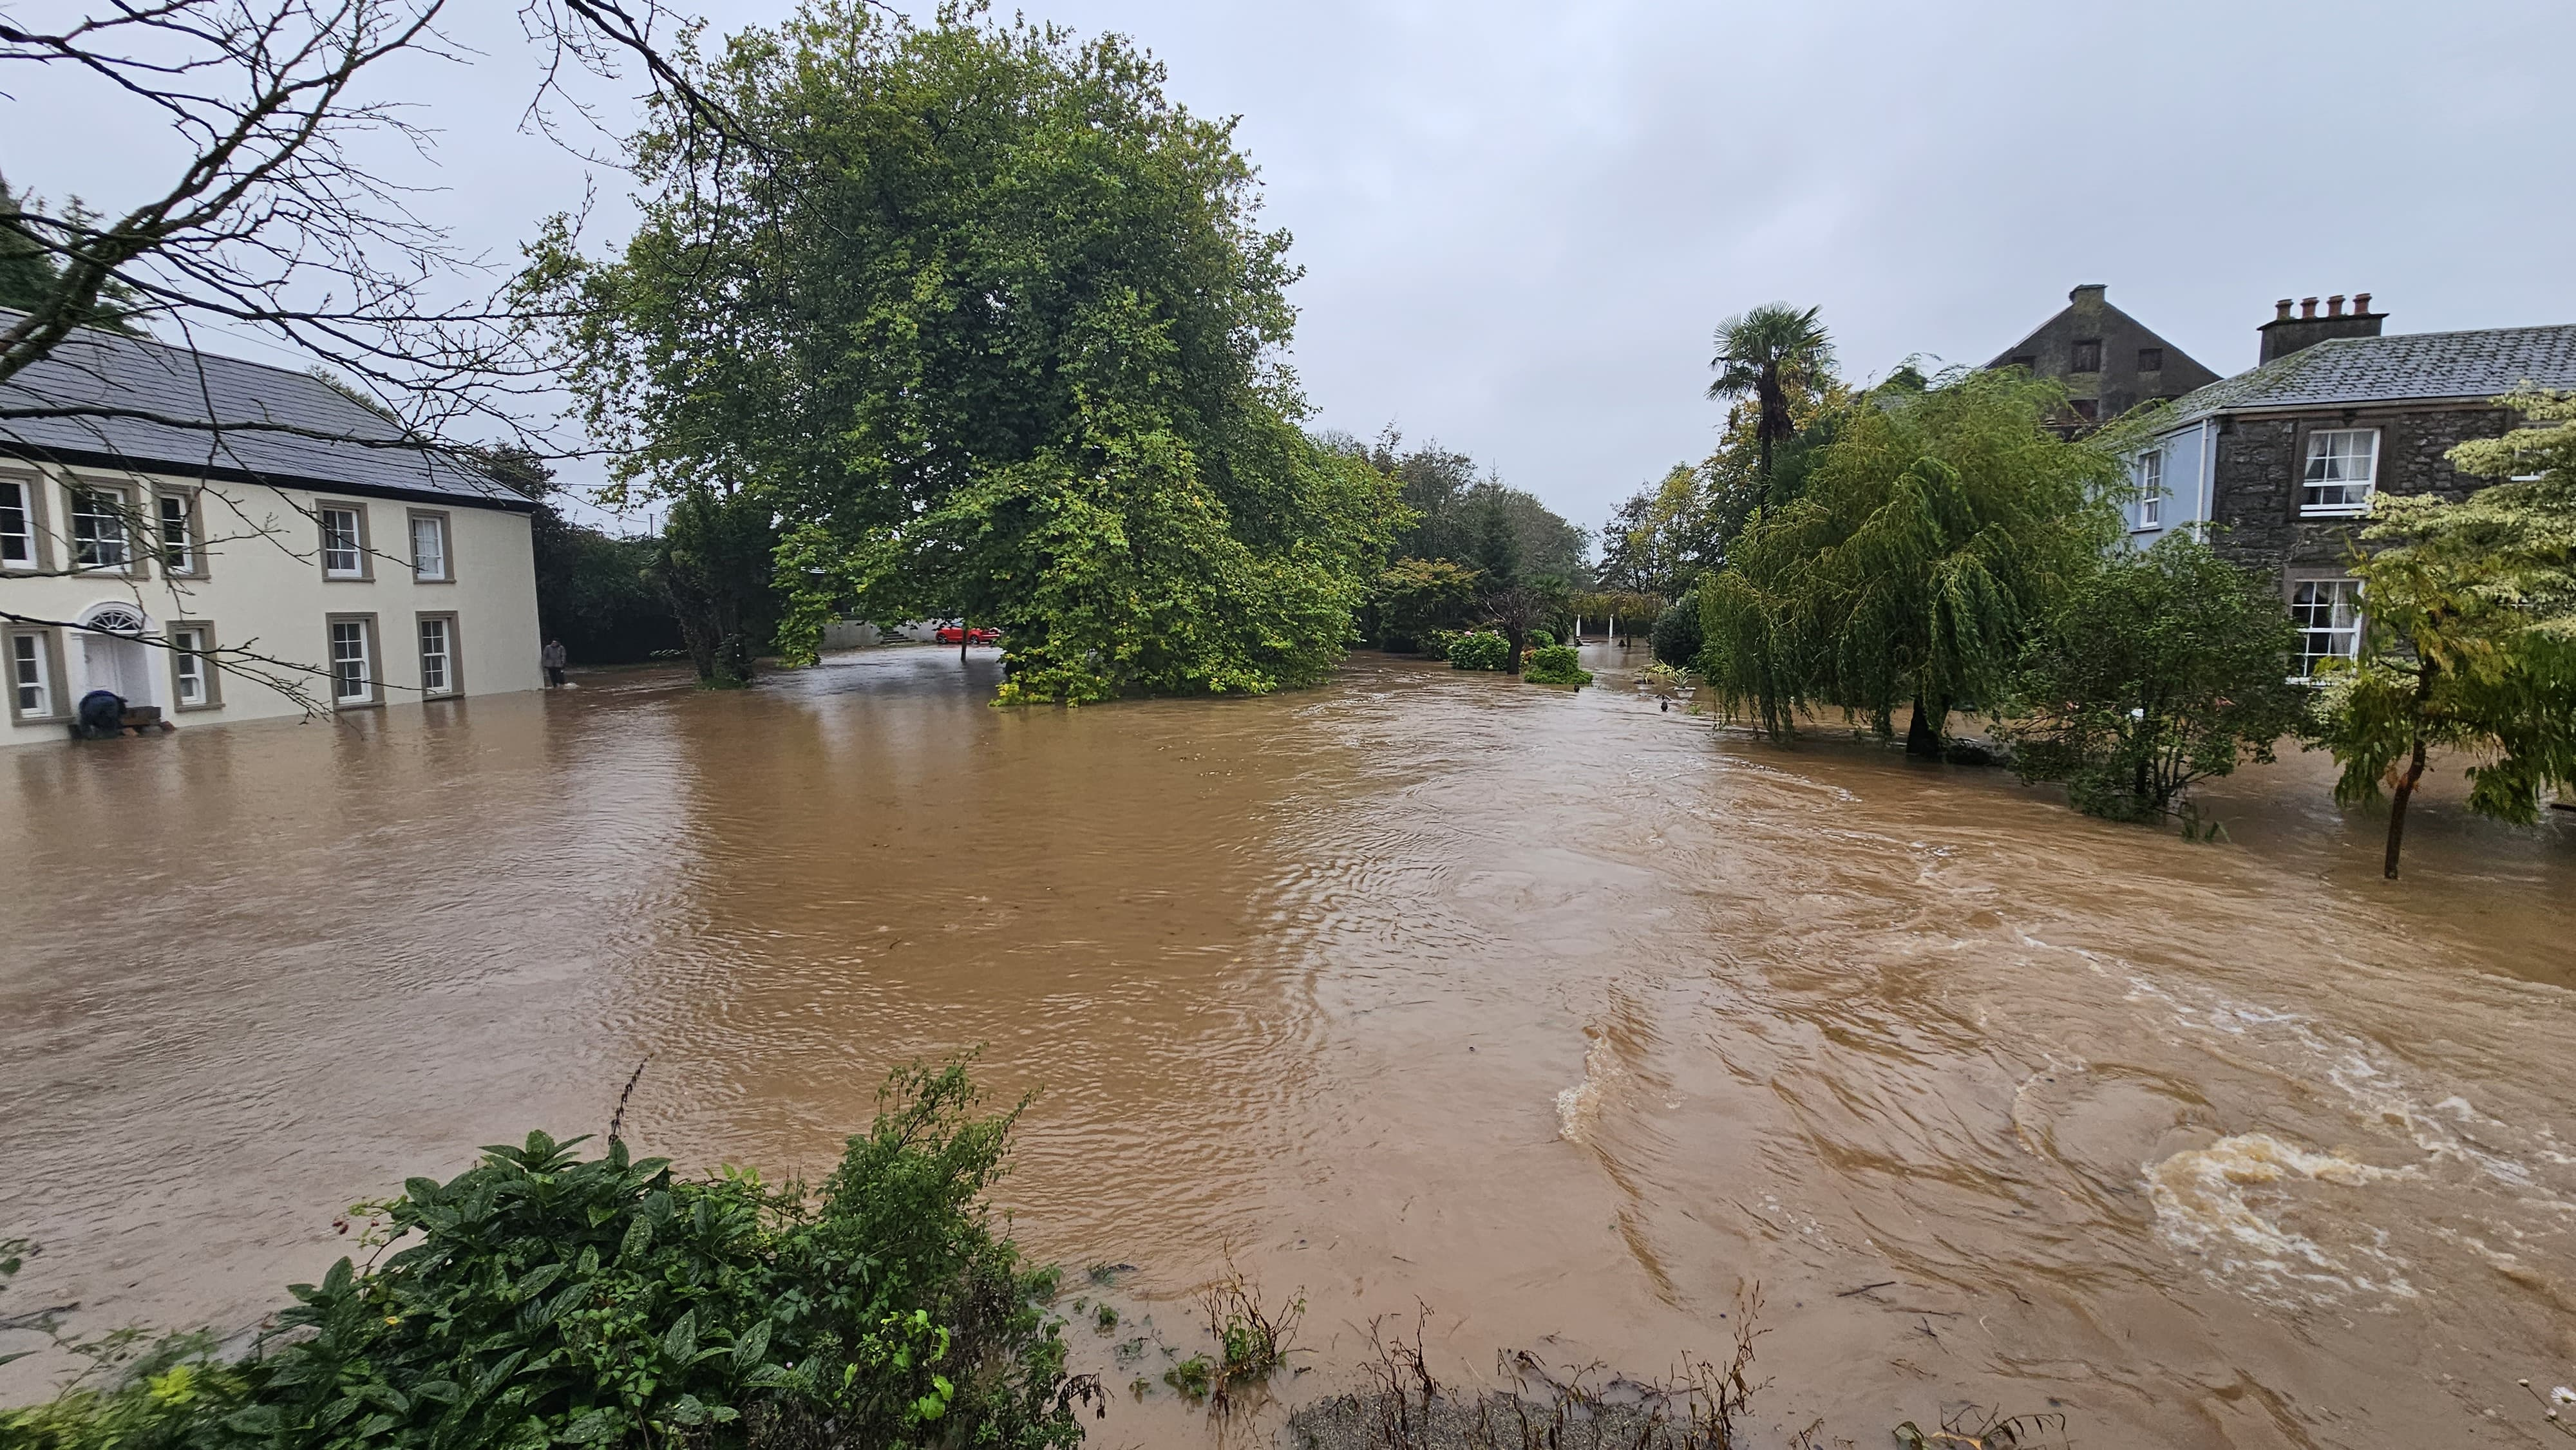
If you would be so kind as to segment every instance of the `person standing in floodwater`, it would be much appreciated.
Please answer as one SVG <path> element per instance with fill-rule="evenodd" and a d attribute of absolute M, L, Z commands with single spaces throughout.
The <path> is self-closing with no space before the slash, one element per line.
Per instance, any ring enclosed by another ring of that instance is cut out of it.
<path fill-rule="evenodd" d="M 548 688 L 559 687 L 566 683 L 565 670 L 568 660 L 568 652 L 559 639 L 549 639 L 541 650 L 541 661 L 546 673 Z"/>

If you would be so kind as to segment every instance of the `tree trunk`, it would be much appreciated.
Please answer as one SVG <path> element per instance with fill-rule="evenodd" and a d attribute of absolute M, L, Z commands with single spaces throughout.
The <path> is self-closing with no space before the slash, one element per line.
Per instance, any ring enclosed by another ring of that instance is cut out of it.
<path fill-rule="evenodd" d="M 1946 722 L 1946 708 L 1936 717 L 1919 694 L 1913 701 L 1912 712 L 1906 739 L 1906 751 L 1909 756 L 1938 759 L 1942 753 L 1942 727 Z"/>
<path fill-rule="evenodd" d="M 1506 632 L 1509 658 L 1507 668 L 1509 675 L 1516 676 L 1522 674 L 1522 650 L 1524 645 L 1525 635 L 1522 631 L 1514 630 Z"/>
<path fill-rule="evenodd" d="M 2389 827 L 2384 864 L 2384 879 L 2394 880 L 2399 878 L 2399 864 L 2405 821 L 2409 801 L 2426 767 L 2427 749 L 2419 735 L 2411 754 L 2409 768 L 2399 781 L 2392 795 Z"/>

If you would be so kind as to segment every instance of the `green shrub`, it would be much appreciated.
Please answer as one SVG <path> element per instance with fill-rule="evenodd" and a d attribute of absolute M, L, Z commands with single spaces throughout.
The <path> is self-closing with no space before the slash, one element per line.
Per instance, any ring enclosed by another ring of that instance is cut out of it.
<path fill-rule="evenodd" d="M 1488 631 L 1478 631 L 1459 636 L 1449 647 L 1448 656 L 1455 669 L 1479 671 L 1504 671 L 1510 663 L 1510 645 L 1502 635 Z"/>
<path fill-rule="evenodd" d="M 1693 666 L 1702 647 L 1703 637 L 1698 595 L 1694 591 L 1686 593 L 1659 616 L 1653 625 L 1649 636 L 1652 658 L 1661 664 L 1682 668 Z"/>
<path fill-rule="evenodd" d="M 1556 645 L 1556 638 L 1551 631 L 1542 628 L 1530 630 L 1527 640 L 1528 646 L 1532 648 L 1544 648 Z"/>
<path fill-rule="evenodd" d="M 963 1065 L 898 1071 L 880 1096 L 880 1113 L 815 1195 L 728 1168 L 702 1180 L 676 1178 L 665 1159 L 632 1159 L 617 1139 L 595 1160 L 537 1132 L 448 1182 L 409 1179 L 401 1197 L 378 1205 L 374 1240 L 399 1250 L 363 1271 L 344 1258 L 277 1317 L 279 1335 L 239 1365 L 215 1365 L 199 1346 L 141 1360 L 109 1390 L 70 1389 L 49 1404 L 0 1414 L 0 1443 L 64 1450 L 153 1450 L 156 1446 L 291 1450 L 478 1450 L 483 1447 L 856 1444 L 898 1446 L 961 1444 L 1041 1450 L 1080 1442 L 1074 1402 L 1097 1394 L 1092 1381 L 1066 1379 L 1059 1323 L 1041 1307 L 1055 1276 L 1023 1267 L 1011 1242 L 992 1233 L 979 1197 L 1000 1169 L 1015 1112 L 982 1117 Z"/>
<path fill-rule="evenodd" d="M 1577 649 L 1571 646 L 1552 646 L 1532 650 L 1525 661 L 1522 678 L 1534 683 L 1581 686 L 1590 684 L 1594 676 L 1579 667 Z"/>
<path fill-rule="evenodd" d="M 1451 650 L 1459 639 L 1464 638 L 1468 632 L 1448 629 L 1432 630 L 1421 640 L 1419 652 L 1437 658 L 1448 659 Z"/>

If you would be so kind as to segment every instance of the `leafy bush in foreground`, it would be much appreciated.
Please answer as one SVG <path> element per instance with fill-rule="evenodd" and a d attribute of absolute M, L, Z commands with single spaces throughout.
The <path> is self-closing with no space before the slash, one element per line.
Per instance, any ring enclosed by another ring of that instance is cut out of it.
<path fill-rule="evenodd" d="M 48 1404 L 0 1413 L 0 1443 L 38 1450 L 335 1450 L 657 1445 L 896 1446 L 964 1444 L 1038 1450 L 1080 1442 L 1075 1402 L 1097 1393 L 1088 1380 L 1067 1380 L 1058 1324 L 1040 1306 L 1054 1275 L 1024 1269 L 1011 1242 L 993 1234 L 978 1199 L 1000 1170 L 1014 1113 L 983 1117 L 962 1065 L 896 1072 L 881 1095 L 879 1115 L 815 1195 L 729 1168 L 704 1181 L 676 1178 L 665 1159 L 632 1159 L 617 1139 L 595 1160 L 538 1132 L 444 1184 L 418 1177 L 377 1209 L 394 1254 L 363 1270 L 343 1258 L 318 1285 L 299 1285 L 263 1349 L 238 1364 L 220 1364 L 202 1339 L 170 1341 L 103 1390 L 75 1386 Z"/>
<path fill-rule="evenodd" d="M 1571 646 L 1550 646 L 1531 650 L 1522 671 L 1524 680 L 1541 684 L 1581 686 L 1591 684 L 1592 674 L 1579 667 L 1577 650 Z"/>
<path fill-rule="evenodd" d="M 1459 636 L 1449 646 L 1448 657 L 1454 668 L 1462 670 L 1498 672 L 1506 669 L 1510 661 L 1510 644 L 1501 634 L 1488 631 L 1478 631 Z"/>

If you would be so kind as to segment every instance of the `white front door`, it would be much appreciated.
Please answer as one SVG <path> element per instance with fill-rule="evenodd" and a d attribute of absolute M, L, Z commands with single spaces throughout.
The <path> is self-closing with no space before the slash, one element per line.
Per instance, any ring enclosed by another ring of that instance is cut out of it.
<path fill-rule="evenodd" d="M 155 704 L 149 649 L 137 640 L 94 634 L 81 635 L 84 672 L 83 692 L 102 689 L 114 692 L 131 705 Z"/>

